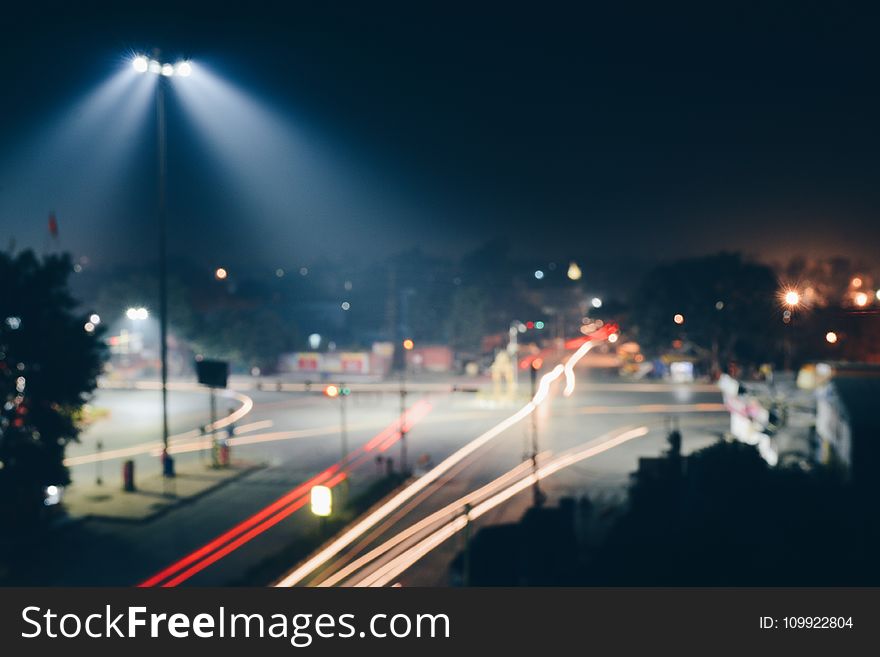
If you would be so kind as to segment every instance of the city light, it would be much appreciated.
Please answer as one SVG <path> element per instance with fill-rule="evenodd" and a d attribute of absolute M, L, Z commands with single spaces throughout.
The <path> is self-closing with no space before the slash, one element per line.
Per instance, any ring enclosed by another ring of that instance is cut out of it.
<path fill-rule="evenodd" d="M 800 302 L 801 298 L 799 293 L 795 290 L 787 290 L 784 295 L 784 300 L 785 304 L 791 307 L 797 306 Z"/>
<path fill-rule="evenodd" d="M 838 335 L 833 331 L 828 331 L 825 336 L 825 340 L 830 344 L 834 344 L 838 342 Z"/>
<path fill-rule="evenodd" d="M 126 310 L 126 316 L 129 320 L 136 321 L 140 321 L 148 319 L 149 313 L 147 309 L 143 307 L 133 307 Z"/>
<path fill-rule="evenodd" d="M 313 333 L 308 336 L 309 347 L 313 350 L 317 350 L 320 346 L 322 339 L 321 334 Z"/>
<path fill-rule="evenodd" d="M 597 309 L 601 308 L 603 304 L 602 300 L 598 297 L 593 297 L 591 300 L 591 305 L 592 307 Z"/>
<path fill-rule="evenodd" d="M 326 517 L 332 514 L 332 491 L 329 487 L 322 485 L 316 485 L 311 488 L 311 510 L 313 514 L 319 517 Z"/>
<path fill-rule="evenodd" d="M 92 315 L 91 313 L 89 320 L 92 324 L 96 325 L 100 324 L 101 320 L 100 316 L 98 314 L 94 313 Z"/>
<path fill-rule="evenodd" d="M 857 276 L 852 278 L 851 282 L 851 286 L 856 289 L 861 288 L 863 282 L 862 278 L 861 278 Z"/>
<path fill-rule="evenodd" d="M 864 307 L 868 304 L 869 300 L 869 296 L 864 292 L 858 292 L 854 297 L 854 301 L 857 307 Z"/>
<path fill-rule="evenodd" d="M 192 66 L 190 62 L 186 61 L 181 61 L 174 65 L 170 63 L 162 63 L 158 61 L 150 59 L 143 55 L 137 55 L 132 60 L 132 66 L 135 71 L 140 74 L 149 72 L 166 77 L 178 76 L 181 77 L 187 77 L 191 75 L 192 71 Z"/>
<path fill-rule="evenodd" d="M 88 333 L 93 333 L 95 330 L 95 324 L 91 322 L 87 322 L 84 326 L 84 330 Z"/>
<path fill-rule="evenodd" d="M 334 398 L 339 395 L 339 388 L 335 385 L 332 384 L 325 387 L 324 393 L 327 397 Z"/>
<path fill-rule="evenodd" d="M 408 338 L 403 341 L 403 348 L 408 351 L 413 350 L 414 346 L 414 341 Z"/>
<path fill-rule="evenodd" d="M 228 276 L 228 271 L 224 268 L 220 267 L 215 270 L 215 278 L 218 280 L 225 280 Z"/>
<path fill-rule="evenodd" d="M 545 323 L 544 322 L 539 320 L 540 321 L 536 321 L 534 325 L 536 330 L 541 330 L 545 327 Z"/>
<path fill-rule="evenodd" d="M 349 310 L 351 306 L 349 302 L 348 301 L 344 301 L 343 303 L 342 301 L 341 307 L 343 311 L 347 311 Z"/>
<path fill-rule="evenodd" d="M 135 71 L 139 73 L 144 73 L 148 70 L 149 66 L 149 62 L 146 57 L 142 56 L 136 56 L 132 61 L 132 65 Z"/>
<path fill-rule="evenodd" d="M 615 343 L 619 340 L 619 335 L 616 333 L 610 333 L 607 339 L 609 343 Z"/>
<path fill-rule="evenodd" d="M 582 272 L 578 265 L 574 262 L 571 262 L 568 268 L 567 275 L 569 279 L 575 281 L 581 279 L 582 275 Z"/>
<path fill-rule="evenodd" d="M 544 272 L 541 270 L 536 270 L 534 273 L 534 277 L 538 280 L 540 280 L 544 278 Z"/>
<path fill-rule="evenodd" d="M 673 319 L 674 323 L 678 325 L 682 325 L 684 323 L 685 319 L 683 315 L 679 313 L 678 313 L 674 315 Z"/>

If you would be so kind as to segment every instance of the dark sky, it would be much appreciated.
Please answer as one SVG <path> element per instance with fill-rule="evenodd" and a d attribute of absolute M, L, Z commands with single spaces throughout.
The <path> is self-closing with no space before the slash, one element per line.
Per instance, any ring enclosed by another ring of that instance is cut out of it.
<path fill-rule="evenodd" d="M 41 247 L 47 211 L 57 210 L 65 246 L 100 263 L 149 257 L 155 186 L 152 114 L 127 138 L 126 164 L 107 179 L 85 176 L 71 192 L 59 193 L 82 162 L 101 167 L 100 139 L 85 138 L 73 154 L 53 159 L 46 135 L 63 135 L 75 104 L 117 71 L 128 53 L 156 46 L 205 64 L 257 110 L 252 114 L 218 101 L 210 106 L 210 127 L 199 133 L 192 115 L 173 97 L 169 99 L 170 211 L 176 252 L 216 261 L 287 267 L 333 255 L 377 257 L 414 244 L 435 253 L 458 255 L 493 236 L 507 236 L 516 251 L 550 259 L 652 259 L 731 248 L 774 259 L 800 252 L 879 260 L 880 39 L 877 16 L 862 4 L 804 2 L 777 3 L 571 3 L 372 3 L 294 2 L 227 6 L 223 3 L 70 3 L 61 9 L 32 1 L 4 17 L 2 59 L 6 63 L 0 134 L 0 238 Z M 265 116 L 276 118 L 291 137 L 269 145 L 259 139 L 275 133 Z M 214 139 L 230 141 L 223 153 L 212 149 Z"/>

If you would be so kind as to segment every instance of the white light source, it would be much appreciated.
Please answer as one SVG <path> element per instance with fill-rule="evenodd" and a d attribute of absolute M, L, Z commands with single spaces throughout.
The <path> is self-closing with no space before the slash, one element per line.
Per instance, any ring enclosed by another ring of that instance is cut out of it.
<path fill-rule="evenodd" d="M 148 69 L 151 73 L 158 74 L 161 72 L 161 65 L 158 61 L 154 60 L 150 60 L 149 64 Z"/>
<path fill-rule="evenodd" d="M 140 73 L 144 73 L 148 70 L 149 66 L 149 62 L 147 58 L 141 55 L 139 55 L 132 60 L 132 66 L 136 72 Z"/>
<path fill-rule="evenodd" d="M 161 66 L 161 75 L 168 77 L 174 75 L 174 66 L 166 63 Z"/>
<path fill-rule="evenodd" d="M 89 321 L 95 325 L 96 325 L 100 324 L 101 320 L 100 316 L 96 313 L 94 313 L 90 315 Z"/>
<path fill-rule="evenodd" d="M 326 517 L 332 514 L 332 492 L 329 487 L 321 485 L 311 487 L 311 509 L 313 514 L 319 517 Z"/>
<path fill-rule="evenodd" d="M 597 297 L 595 297 L 591 299 L 591 306 L 596 309 L 601 308 L 603 303 L 601 299 Z"/>
<path fill-rule="evenodd" d="M 143 307 L 134 307 L 126 309 L 126 317 L 130 320 L 136 321 L 141 320 L 145 320 L 149 318 L 149 313 L 147 309 Z"/>
<path fill-rule="evenodd" d="M 175 69 L 175 74 L 182 77 L 186 77 L 190 76 L 192 72 L 192 68 L 191 64 L 187 61 L 181 61 L 176 64 Z"/>
<path fill-rule="evenodd" d="M 544 272 L 541 270 L 536 270 L 534 273 L 534 277 L 539 280 L 543 279 L 544 277 Z"/>

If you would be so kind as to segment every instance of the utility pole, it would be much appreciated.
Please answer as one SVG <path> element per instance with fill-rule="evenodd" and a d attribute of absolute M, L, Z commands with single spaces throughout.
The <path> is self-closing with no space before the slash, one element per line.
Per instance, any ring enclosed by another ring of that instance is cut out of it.
<path fill-rule="evenodd" d="M 346 411 L 346 398 L 348 395 L 348 389 L 343 382 L 340 385 L 340 426 L 341 448 L 341 458 L 340 462 L 344 470 L 348 453 L 347 422 Z"/>
<path fill-rule="evenodd" d="M 209 389 L 210 393 L 210 425 L 211 444 L 212 464 L 215 468 L 219 466 L 218 451 L 218 447 L 216 437 L 216 402 L 215 389 L 212 385 Z"/>
<path fill-rule="evenodd" d="M 403 351 L 403 357 L 401 366 L 400 389 L 400 432 L 401 454 L 401 474 L 406 474 L 408 469 L 407 462 L 407 442 L 406 413 L 407 409 L 406 402 L 406 378 L 408 363 L 407 351 L 412 351 L 414 347 L 414 343 L 412 339 L 408 338 L 402 341 Z"/>
<path fill-rule="evenodd" d="M 463 559 L 462 578 L 463 586 L 468 587 L 471 585 L 471 533 L 472 529 L 471 524 L 470 513 L 472 508 L 470 503 L 466 503 L 464 509 L 466 523 L 464 529 L 464 542 Z"/>
<path fill-rule="evenodd" d="M 406 362 L 404 357 L 404 363 L 400 379 L 400 425 L 401 463 L 401 474 L 405 474 L 407 469 L 407 451 L 406 438 L 407 434 L 406 421 L 406 397 L 407 393 L 406 386 Z"/>
<path fill-rule="evenodd" d="M 531 428 L 532 440 L 531 453 L 532 469 L 533 475 L 537 475 L 538 466 L 537 462 L 538 450 L 538 437 L 537 406 L 531 411 Z M 537 358 L 532 361 L 530 369 L 531 387 L 531 399 L 534 400 L 537 388 L 537 373 L 543 363 L 542 359 Z M 544 495 L 540 489 L 538 481 L 536 477 L 533 487 L 533 502 L 536 507 L 541 506 L 545 499 Z"/>

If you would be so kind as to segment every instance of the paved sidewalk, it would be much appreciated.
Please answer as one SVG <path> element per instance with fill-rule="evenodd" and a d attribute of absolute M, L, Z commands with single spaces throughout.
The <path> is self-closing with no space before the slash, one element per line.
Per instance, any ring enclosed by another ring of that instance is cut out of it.
<path fill-rule="evenodd" d="M 137 491 L 126 492 L 114 486 L 92 484 L 84 485 L 74 483 L 64 490 L 63 503 L 69 520 L 92 518 L 125 522 L 145 522 L 171 509 L 194 500 L 230 482 L 263 468 L 264 464 L 237 461 L 227 468 L 213 468 L 199 464 L 179 469 L 175 478 L 167 479 L 159 475 L 148 476 L 136 481 Z"/>

